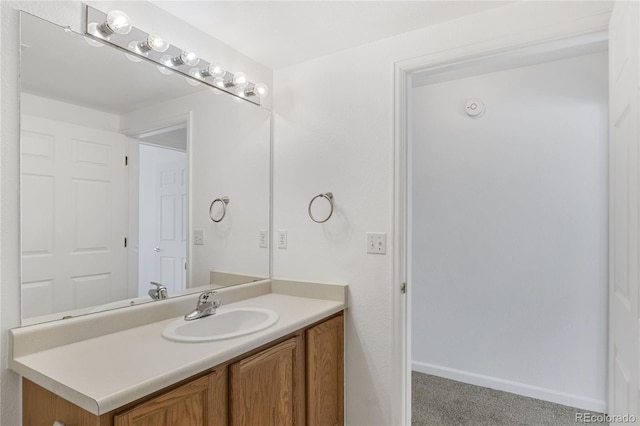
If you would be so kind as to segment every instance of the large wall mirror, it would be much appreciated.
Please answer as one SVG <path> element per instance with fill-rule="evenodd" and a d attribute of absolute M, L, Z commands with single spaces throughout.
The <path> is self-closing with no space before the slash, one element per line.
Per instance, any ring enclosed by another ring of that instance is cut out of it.
<path fill-rule="evenodd" d="M 269 249 L 259 244 L 259 235 L 269 230 L 270 198 L 270 111 L 219 91 L 107 45 L 100 45 L 66 29 L 21 11 L 21 193 L 22 325 L 151 301 L 152 281 L 166 286 L 169 296 L 202 290 L 203 286 L 224 286 L 269 278 Z"/>

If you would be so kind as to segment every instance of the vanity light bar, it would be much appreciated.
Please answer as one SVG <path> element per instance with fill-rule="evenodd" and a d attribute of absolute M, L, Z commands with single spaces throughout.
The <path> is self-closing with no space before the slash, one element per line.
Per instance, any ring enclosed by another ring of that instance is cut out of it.
<path fill-rule="evenodd" d="M 129 18 L 125 13 L 118 11 L 112 11 L 108 14 L 86 5 L 85 36 L 102 43 L 107 43 L 124 50 L 126 54 L 146 59 L 157 64 L 161 72 L 168 74 L 175 72 L 219 90 L 259 106 L 268 92 L 267 86 L 262 83 L 251 83 L 243 72 L 233 73 L 222 68 L 218 64 L 209 62 L 197 57 L 194 53 L 167 43 L 158 36 L 150 34 L 130 25 Z M 119 28 L 127 27 L 128 31 L 111 31 L 115 15 Z"/>

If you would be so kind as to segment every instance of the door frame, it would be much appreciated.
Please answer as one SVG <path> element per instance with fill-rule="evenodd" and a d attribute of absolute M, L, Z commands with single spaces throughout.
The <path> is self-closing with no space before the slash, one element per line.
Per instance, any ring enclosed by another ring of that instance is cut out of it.
<path fill-rule="evenodd" d="M 139 143 L 137 137 L 142 134 L 152 134 L 157 131 L 165 131 L 169 129 L 186 126 L 187 182 L 187 216 L 184 218 L 187 231 L 186 252 L 187 264 L 186 285 L 188 289 L 191 282 L 191 277 L 192 269 L 189 261 L 192 255 L 191 238 L 192 208 L 192 198 L 190 192 L 192 184 L 192 157 L 191 152 L 193 128 L 192 130 L 193 121 L 192 110 L 179 113 L 173 113 L 169 115 L 152 117 L 145 116 L 137 117 L 137 121 L 126 122 L 124 127 L 118 131 Z M 136 250 L 131 250 L 129 258 L 131 263 L 135 260 L 137 266 L 138 258 L 138 239 L 139 231 L 138 222 L 139 214 L 137 206 L 133 208 L 130 202 L 129 215 L 136 218 L 135 222 L 130 220 L 129 233 L 129 240 L 132 247 L 136 247 Z M 130 273 L 129 278 L 137 283 L 138 279 L 138 269 L 136 266 L 135 271 L 135 276 Z M 131 297 L 137 297 L 139 282 L 135 287 L 136 295 Z"/>
<path fill-rule="evenodd" d="M 480 60 L 517 54 L 527 50 L 543 52 L 562 48 L 579 40 L 584 44 L 591 42 L 593 38 L 607 32 L 609 24 L 598 20 L 586 20 L 522 33 L 506 38 L 478 43 L 394 63 L 394 161 L 393 207 L 392 312 L 392 374 L 393 380 L 389 394 L 392 395 L 391 408 L 392 424 L 411 424 L 411 294 L 410 277 L 411 251 L 411 216 L 411 165 L 409 158 L 411 147 L 411 90 L 412 76 L 419 72 L 427 72 L 454 65 L 463 67 Z"/>

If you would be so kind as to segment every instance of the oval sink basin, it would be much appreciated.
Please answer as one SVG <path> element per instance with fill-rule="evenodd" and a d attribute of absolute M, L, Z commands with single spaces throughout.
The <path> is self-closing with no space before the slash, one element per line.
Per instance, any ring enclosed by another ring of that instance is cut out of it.
<path fill-rule="evenodd" d="M 181 318 L 168 324 L 162 331 L 162 336 L 170 340 L 182 342 L 201 342 L 228 339 L 246 335 L 263 330 L 276 323 L 279 318 L 278 314 L 273 310 L 258 308 L 236 308 L 228 309 L 218 308 L 216 314 L 202 318 L 188 321 Z"/>

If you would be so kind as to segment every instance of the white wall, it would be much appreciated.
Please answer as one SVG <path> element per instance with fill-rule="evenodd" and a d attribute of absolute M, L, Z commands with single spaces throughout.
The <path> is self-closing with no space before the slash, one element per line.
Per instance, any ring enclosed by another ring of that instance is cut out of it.
<path fill-rule="evenodd" d="M 119 128 L 119 123 L 120 119 L 119 115 L 105 112 L 45 97 L 27 93 L 22 93 L 20 101 L 21 114 L 51 119 L 57 121 L 61 121 L 82 126 L 113 132 L 117 132 Z"/>
<path fill-rule="evenodd" d="M 412 322 L 413 370 L 589 409 L 604 411 L 606 397 L 608 250 L 608 125 L 607 52 L 593 54 L 418 87 L 413 90 L 412 166 L 413 170 L 412 225 Z M 478 98 L 486 104 L 486 114 L 472 119 L 464 113 L 465 99 Z"/>
<path fill-rule="evenodd" d="M 366 254 L 365 233 L 369 231 L 387 231 L 387 241 L 392 242 L 393 186 L 393 76 L 394 62 L 459 48 L 469 52 L 489 51 L 493 48 L 557 37 L 577 31 L 607 25 L 610 4 L 583 2 L 517 2 L 510 5 L 448 23 L 408 33 L 276 71 L 274 75 L 274 230 L 288 229 L 289 246 L 287 250 L 274 249 L 273 277 L 314 281 L 349 283 L 350 307 L 346 316 L 345 331 L 346 425 L 400 424 L 402 408 L 399 391 L 402 372 L 394 368 L 393 363 L 399 349 L 394 347 L 392 276 L 393 251 L 390 246 L 386 256 Z M 325 191 L 333 191 L 337 210 L 334 218 L 322 226 L 312 222 L 305 211 L 312 196 Z"/>
<path fill-rule="evenodd" d="M 19 120 L 18 51 L 19 41 L 18 10 L 24 10 L 60 25 L 69 25 L 74 31 L 81 31 L 82 2 L 77 1 L 1 1 L 0 6 L 0 138 L 2 142 L 0 150 L 0 193 L 3 197 L 0 212 L 0 284 L 0 334 L 1 338 L 0 353 L 0 425 L 16 425 L 20 423 L 20 392 L 19 377 L 7 369 L 8 340 L 6 330 L 20 325 L 19 258 Z M 227 68 L 244 70 L 252 80 L 263 81 L 272 87 L 272 74 L 271 70 L 236 51 L 146 1 L 88 1 L 91 5 L 101 10 L 121 9 L 130 15 L 135 25 L 149 32 L 160 32 L 176 45 L 196 51 L 204 58 L 219 59 Z M 271 104 L 268 97 L 266 104 Z"/>

